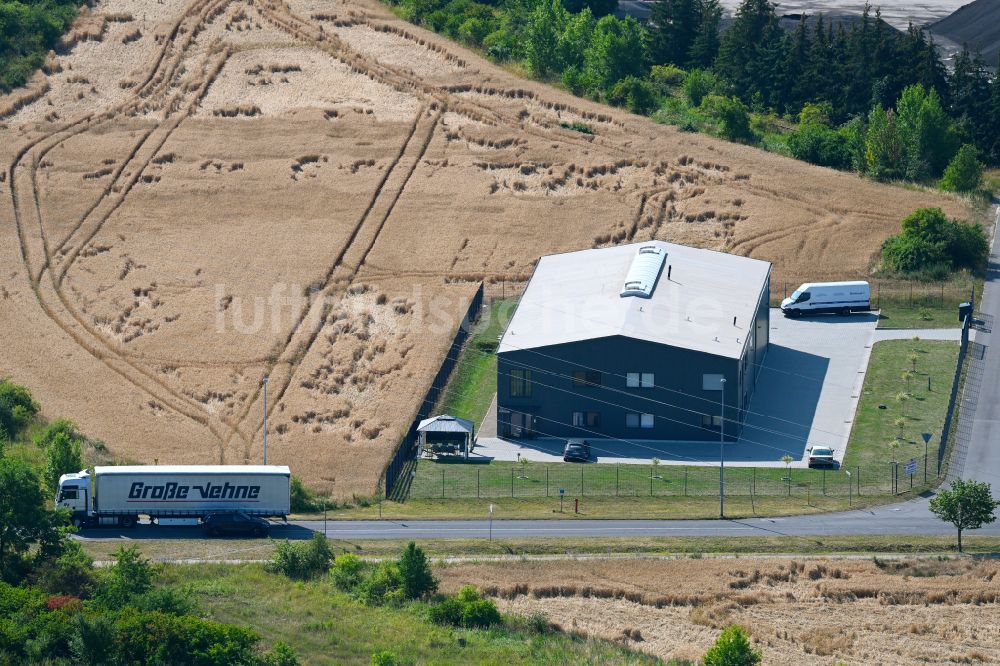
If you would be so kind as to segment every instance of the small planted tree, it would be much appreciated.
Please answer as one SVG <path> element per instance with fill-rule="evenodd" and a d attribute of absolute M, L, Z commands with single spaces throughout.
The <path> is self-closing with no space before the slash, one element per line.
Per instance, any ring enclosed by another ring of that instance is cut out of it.
<path fill-rule="evenodd" d="M 919 356 L 916 352 L 912 352 L 908 355 L 908 359 L 911 364 L 911 373 L 916 373 L 917 364 L 919 360 Z"/>
<path fill-rule="evenodd" d="M 949 489 L 940 491 L 937 496 L 931 499 L 929 509 L 942 520 L 953 524 L 957 530 L 957 544 L 959 552 L 963 552 L 962 537 L 964 530 L 977 529 L 996 520 L 995 511 L 1000 503 L 992 497 L 990 483 L 958 479 L 951 482 Z"/>
<path fill-rule="evenodd" d="M 410 542 L 403 551 L 399 561 L 399 572 L 402 580 L 404 596 L 408 599 L 416 599 L 428 596 L 437 590 L 438 584 L 431 571 L 430 565 L 423 550 L 416 546 L 414 542 Z"/>
<path fill-rule="evenodd" d="M 906 424 L 906 418 L 898 418 L 894 420 L 894 424 L 898 430 L 897 439 L 900 440 L 904 440 L 905 436 L 904 432 Z"/>
<path fill-rule="evenodd" d="M 652 475 L 651 475 L 653 479 L 661 479 L 662 477 L 658 472 L 658 468 L 661 463 L 660 459 L 656 457 L 651 459 L 652 471 Z"/>
<path fill-rule="evenodd" d="M 748 635 L 744 629 L 736 624 L 725 628 L 714 645 L 704 656 L 701 662 L 702 666 L 755 666 L 762 662 L 762 653 L 751 646 Z"/>

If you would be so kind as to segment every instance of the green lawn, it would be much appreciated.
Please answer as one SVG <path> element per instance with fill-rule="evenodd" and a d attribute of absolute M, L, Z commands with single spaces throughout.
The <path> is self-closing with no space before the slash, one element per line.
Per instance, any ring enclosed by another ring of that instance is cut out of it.
<path fill-rule="evenodd" d="M 939 441 L 956 366 L 959 347 L 958 342 L 897 340 L 878 342 L 873 349 L 845 460 L 848 469 L 883 466 L 894 458 L 904 462 L 916 457 L 920 466 L 921 481 L 924 449 L 921 432 L 933 432 L 929 472 L 936 473 L 934 447 Z M 903 373 L 914 369 L 911 354 L 916 354 L 915 372 L 910 380 L 903 379 Z M 896 422 L 903 419 L 902 428 Z M 899 444 L 894 449 L 889 442 Z M 928 377 L 932 381 L 928 391 Z"/>
<path fill-rule="evenodd" d="M 489 310 L 489 316 L 481 318 L 460 354 L 456 365 L 434 413 L 445 413 L 472 420 L 479 428 L 496 391 L 496 361 L 495 350 L 516 305 L 516 299 L 492 301 Z"/>
<path fill-rule="evenodd" d="M 340 509 L 328 513 L 329 521 L 358 519 L 371 520 L 457 519 L 487 519 L 490 504 L 494 506 L 494 518 L 498 520 L 509 519 L 710 519 L 719 517 L 719 501 L 716 489 L 716 495 L 652 497 L 644 496 L 620 497 L 605 497 L 566 495 L 560 508 L 560 497 L 501 498 L 419 499 L 383 503 L 380 517 L 378 505 Z M 827 471 L 827 495 L 822 492 L 821 472 L 816 474 L 812 483 L 794 483 L 791 496 L 767 496 L 731 495 L 728 486 L 725 504 L 726 517 L 733 518 L 809 514 L 844 510 L 905 500 L 921 489 L 916 485 L 912 494 L 907 487 L 900 487 L 901 495 L 890 494 L 890 477 L 888 468 L 879 478 L 869 478 L 862 472 L 863 493 L 860 498 L 852 476 L 852 492 L 849 498 L 847 489 L 848 477 L 835 471 Z M 866 494 L 876 484 L 882 487 L 878 493 Z M 575 513 L 575 499 L 579 499 L 579 513 Z"/>
<path fill-rule="evenodd" d="M 465 630 L 438 626 L 427 621 L 425 603 L 396 608 L 363 606 L 337 590 L 327 581 L 299 583 L 264 571 L 261 565 L 166 565 L 161 576 L 164 585 L 187 589 L 209 619 L 251 627 L 268 643 L 281 640 L 294 647 L 302 664 L 370 664 L 373 652 L 392 651 L 401 664 L 580 664 L 657 664 L 662 662 L 607 641 L 575 638 L 563 633 L 538 634 L 515 630 Z"/>
<path fill-rule="evenodd" d="M 921 282 L 878 280 L 872 281 L 872 304 L 880 310 L 878 328 L 922 328 L 926 329 L 957 328 L 961 325 L 958 319 L 958 305 L 962 302 L 969 301 L 974 287 L 977 301 L 980 297 L 983 284 L 981 280 L 974 280 L 968 276 L 959 275 L 942 282 Z"/>

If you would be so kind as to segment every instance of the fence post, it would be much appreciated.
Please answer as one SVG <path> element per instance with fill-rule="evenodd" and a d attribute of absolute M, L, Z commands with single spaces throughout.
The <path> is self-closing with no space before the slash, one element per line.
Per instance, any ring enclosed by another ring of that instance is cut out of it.
<path fill-rule="evenodd" d="M 616 497 L 619 496 L 619 480 L 620 464 L 616 464 Z"/>
<path fill-rule="evenodd" d="M 689 471 L 685 466 L 684 473 L 684 495 L 687 496 L 688 492 L 688 471 Z"/>
<path fill-rule="evenodd" d="M 826 494 L 826 470 L 824 467 L 822 477 L 822 491 L 825 496 Z"/>
<path fill-rule="evenodd" d="M 650 466 L 649 471 L 649 479 L 650 497 L 654 496 L 653 495 L 653 468 L 654 467 Z"/>
<path fill-rule="evenodd" d="M 546 497 L 550 496 L 549 495 L 549 466 L 546 466 L 545 471 L 546 469 Z"/>
<path fill-rule="evenodd" d="M 481 469 L 477 468 L 477 500 L 480 496 L 480 475 Z"/>
<path fill-rule="evenodd" d="M 445 467 L 442 467 L 442 493 L 441 497 L 445 499 Z"/>
<path fill-rule="evenodd" d="M 584 497 L 584 468 L 582 465 L 580 469 L 581 471 L 581 475 L 580 484 L 581 482 L 580 495 Z"/>
<path fill-rule="evenodd" d="M 514 469 L 515 468 L 511 467 L 511 496 L 513 499 L 514 495 Z"/>

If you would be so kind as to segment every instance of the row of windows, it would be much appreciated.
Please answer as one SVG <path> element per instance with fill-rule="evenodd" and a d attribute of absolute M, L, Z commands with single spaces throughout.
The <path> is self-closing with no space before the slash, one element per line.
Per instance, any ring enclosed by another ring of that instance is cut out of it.
<path fill-rule="evenodd" d="M 523 369 L 511 369 L 509 376 L 511 397 L 530 397 L 532 393 L 532 371 Z M 598 387 L 602 385 L 602 373 L 595 371 L 574 371 L 572 377 L 572 384 L 576 387 Z M 626 387 L 631 388 L 655 388 L 655 383 L 654 373 L 637 372 L 627 372 L 626 377 Z M 703 374 L 703 390 L 710 391 L 717 391 L 722 389 L 723 374 Z"/>
<path fill-rule="evenodd" d="M 531 380 L 532 371 L 521 369 L 511 369 L 510 374 L 510 396 L 515 397 L 530 397 L 532 393 Z M 572 377 L 572 384 L 576 387 L 593 387 L 602 385 L 602 373 L 595 371 L 574 371 Z M 654 373 L 629 372 L 626 376 L 626 386 L 630 388 L 651 388 L 655 387 Z"/>
<path fill-rule="evenodd" d="M 626 428 L 651 429 L 655 427 L 655 416 L 652 414 L 626 413 Z M 579 427 L 600 427 L 600 412 L 574 412 L 572 418 L 572 425 Z M 702 428 L 720 430 L 722 421 L 720 416 L 702 415 L 701 424 Z"/>

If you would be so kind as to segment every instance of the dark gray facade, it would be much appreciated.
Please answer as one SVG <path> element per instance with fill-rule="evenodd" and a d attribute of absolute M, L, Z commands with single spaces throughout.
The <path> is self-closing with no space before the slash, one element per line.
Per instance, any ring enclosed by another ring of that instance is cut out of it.
<path fill-rule="evenodd" d="M 508 350 L 498 354 L 498 433 L 503 437 L 521 438 L 540 437 L 577 437 L 634 440 L 719 441 L 721 397 L 716 376 L 725 376 L 725 439 L 736 440 L 769 343 L 769 284 L 765 282 L 751 326 L 734 326 L 735 335 L 746 334 L 741 358 L 732 358 L 619 335 L 526 349 Z"/>

